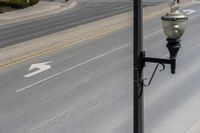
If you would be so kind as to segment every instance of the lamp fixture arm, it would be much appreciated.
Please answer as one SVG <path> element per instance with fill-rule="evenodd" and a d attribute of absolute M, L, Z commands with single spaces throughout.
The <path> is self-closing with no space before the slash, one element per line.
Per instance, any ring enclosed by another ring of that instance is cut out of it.
<path fill-rule="evenodd" d="M 165 65 L 162 63 L 158 63 L 155 68 L 150 79 L 148 83 L 146 85 L 144 82 L 147 78 L 144 79 L 143 84 L 144 87 L 148 87 L 151 83 L 154 76 L 160 64 L 161 66 L 162 64 L 162 69 L 158 70 L 160 71 L 163 71 L 165 69 Z"/>
<path fill-rule="evenodd" d="M 157 70 L 159 65 L 162 65 L 163 68 L 159 71 L 163 71 L 165 68 L 165 64 L 169 64 L 171 67 L 171 73 L 174 74 L 175 74 L 176 66 L 176 58 L 174 58 L 170 57 L 170 59 L 156 58 L 149 57 L 145 57 L 145 51 L 143 51 L 142 54 L 142 61 L 143 67 L 145 67 L 145 63 L 149 62 L 150 63 L 157 63 L 157 64 L 148 83 L 146 84 L 144 84 L 142 85 L 146 87 L 150 85 L 155 74 Z M 146 79 L 147 78 L 143 79 L 146 80 Z"/>

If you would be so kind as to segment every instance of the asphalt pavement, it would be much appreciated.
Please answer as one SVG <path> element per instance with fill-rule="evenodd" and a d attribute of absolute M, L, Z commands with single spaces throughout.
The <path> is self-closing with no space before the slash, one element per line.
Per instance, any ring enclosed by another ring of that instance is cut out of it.
<path fill-rule="evenodd" d="M 50 54 L 41 56 L 7 68 L 0 70 L 0 129 L 1 133 L 76 133 L 133 133 L 133 128 L 132 124 L 133 120 L 133 92 L 132 65 L 133 61 L 132 40 L 132 29 L 130 26 L 93 39 L 85 41 Z M 166 70 L 162 72 L 157 72 L 151 85 L 145 89 L 145 131 L 148 133 L 186 133 L 200 117 L 200 105 L 199 66 L 200 68 L 199 59 L 199 19 L 200 5 L 196 5 L 186 9 L 192 9 L 196 11 L 192 13 L 187 11 L 189 18 L 186 32 L 182 39 L 182 47 L 177 58 L 177 72 L 175 76 L 170 74 L 169 66 L 166 66 Z M 148 20 L 144 22 L 144 48 L 148 56 L 168 58 L 168 52 L 165 46 L 165 36 L 161 28 L 160 16 Z M 144 77 L 149 77 L 155 65 L 146 64 Z"/>
<path fill-rule="evenodd" d="M 200 132 L 199 127 L 200 126 L 196 127 L 195 132 L 190 132 L 190 130 L 200 118 L 200 107 L 199 103 L 200 99 L 199 80 L 200 79 L 199 74 L 200 70 L 199 61 L 200 54 L 199 53 L 199 33 L 200 5 L 196 5 L 188 8 L 184 12 L 188 14 L 189 18 L 185 34 L 183 35 L 181 43 L 182 45 L 177 57 L 177 67 L 175 75 L 171 75 L 170 70 L 170 66 L 166 66 L 166 70 L 156 73 L 151 85 L 145 89 L 144 93 L 145 103 L 145 132 L 150 133 L 196 133 Z M 153 20 L 151 20 L 144 22 L 144 28 L 145 32 L 144 39 L 144 48 L 148 56 L 152 57 L 156 57 L 169 58 L 169 56 L 166 46 L 165 48 L 166 43 L 160 20 L 160 16 L 154 19 L 154 23 L 150 22 Z M 145 77 L 150 78 L 151 74 L 155 68 L 155 64 L 147 64 L 145 68 Z M 145 83 L 149 82 L 147 80 Z"/>
<path fill-rule="evenodd" d="M 21 22 L 13 24 L 6 25 L 0 26 L 0 48 L 6 47 L 12 45 L 22 42 L 30 40 L 47 35 L 61 31 L 72 28 L 76 26 L 84 24 L 98 20 L 104 18 L 118 14 L 126 12 L 132 10 L 132 2 L 109 2 L 111 3 L 105 2 L 98 3 L 92 2 L 82 2 L 72 9 L 63 12 L 58 14 L 48 16 Z"/>
<path fill-rule="evenodd" d="M 108 17 L 118 14 L 133 10 L 133 2 L 128 0 L 120 1 L 113 0 L 113 1 L 88 1 L 81 0 L 79 4 L 77 6 L 70 10 L 65 11 L 61 13 L 56 14 L 37 18 L 15 23 L 13 24 L 9 24 L 0 26 L 0 48 L 8 47 L 9 46 L 22 42 L 30 40 L 47 35 L 68 29 L 84 24 Z M 144 7 L 149 6 L 157 5 L 164 2 L 168 2 L 164 0 L 158 0 L 156 1 L 144 1 Z"/>
<path fill-rule="evenodd" d="M 133 109 L 132 98 L 132 64 L 132 39 L 131 27 L 126 28 L 112 33 L 96 39 L 86 41 L 51 54 L 34 59 L 0 71 L 0 92 L 0 129 L 2 133 L 27 133 L 32 132 L 36 133 L 40 132 L 45 133 L 65 133 L 66 131 L 70 133 L 78 133 L 76 132 L 87 133 L 89 132 L 94 133 L 122 133 L 120 132 L 132 133 L 133 129 L 132 124 L 132 113 Z M 51 67 L 50 69 L 41 73 L 28 77 L 24 76 L 38 70 L 37 68 L 29 71 L 29 67 L 34 63 L 48 62 Z"/>

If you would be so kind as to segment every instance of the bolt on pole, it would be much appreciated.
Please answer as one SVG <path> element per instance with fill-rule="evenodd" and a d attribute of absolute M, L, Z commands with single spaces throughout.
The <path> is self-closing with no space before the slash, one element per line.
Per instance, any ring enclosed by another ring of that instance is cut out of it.
<path fill-rule="evenodd" d="M 133 38 L 134 42 L 133 41 L 134 49 L 134 71 L 134 93 L 134 133 L 142 133 L 144 132 L 143 109 L 143 65 L 142 60 L 143 40 L 143 36 L 142 32 L 143 28 L 142 12 L 142 0 L 134 0 L 133 5 L 134 5 L 133 9 L 134 8 L 133 18 L 134 18 L 133 24 L 134 24 L 133 28 L 134 36 Z"/>

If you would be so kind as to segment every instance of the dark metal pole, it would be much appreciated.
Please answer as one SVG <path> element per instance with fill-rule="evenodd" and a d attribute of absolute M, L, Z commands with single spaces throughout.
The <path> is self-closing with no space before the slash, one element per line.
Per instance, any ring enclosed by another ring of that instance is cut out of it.
<path fill-rule="evenodd" d="M 133 25 L 134 31 L 133 29 L 134 33 L 134 133 L 142 133 L 144 132 L 143 125 L 144 125 L 143 122 L 143 71 L 142 52 L 143 48 L 142 43 L 143 37 L 142 33 L 143 27 L 142 28 L 143 23 L 142 16 L 142 0 L 134 0 L 134 17 L 133 15 L 134 21 L 134 27 Z"/>

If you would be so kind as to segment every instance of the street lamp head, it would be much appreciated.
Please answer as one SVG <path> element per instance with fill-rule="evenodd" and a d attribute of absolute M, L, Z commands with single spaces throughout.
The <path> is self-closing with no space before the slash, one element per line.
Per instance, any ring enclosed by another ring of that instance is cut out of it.
<path fill-rule="evenodd" d="M 171 9 L 170 13 L 168 13 L 164 16 L 160 17 L 162 18 L 163 28 L 165 33 L 167 37 L 167 38 L 172 39 L 179 39 L 183 34 L 185 30 L 186 24 L 187 19 L 188 21 L 188 17 L 184 15 L 184 14 L 179 11 L 179 7 L 176 1 L 174 1 L 171 7 Z"/>

